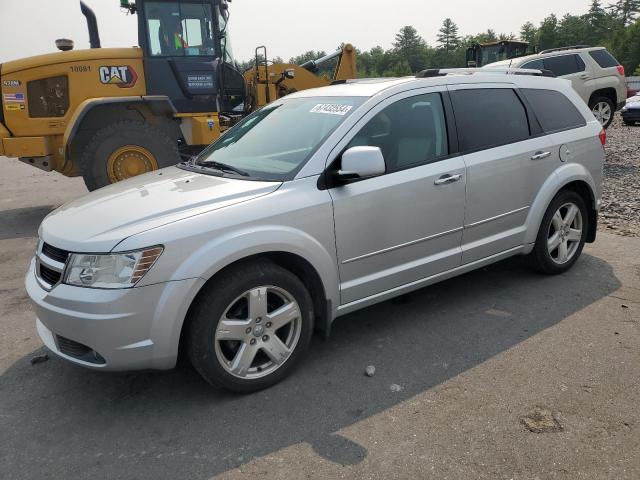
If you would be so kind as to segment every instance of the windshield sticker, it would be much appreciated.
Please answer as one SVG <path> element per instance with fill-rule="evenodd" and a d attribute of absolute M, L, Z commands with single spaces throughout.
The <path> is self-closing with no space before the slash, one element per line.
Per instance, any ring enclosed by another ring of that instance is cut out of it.
<path fill-rule="evenodd" d="M 318 104 L 309 111 L 312 113 L 320 113 L 336 115 L 344 116 L 354 107 L 350 105 L 332 104 Z"/>

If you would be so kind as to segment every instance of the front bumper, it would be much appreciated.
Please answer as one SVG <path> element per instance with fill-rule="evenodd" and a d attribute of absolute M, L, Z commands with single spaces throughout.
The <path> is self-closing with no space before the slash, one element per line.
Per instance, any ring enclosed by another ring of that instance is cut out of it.
<path fill-rule="evenodd" d="M 191 301 L 204 282 L 201 278 L 175 281 L 128 289 L 92 289 L 60 284 L 48 292 L 37 281 L 35 273 L 35 261 L 32 261 L 25 280 L 26 290 L 35 308 L 37 330 L 43 342 L 52 352 L 76 364 L 95 369 L 106 370 L 167 369 L 175 367 L 182 325 Z M 92 352 L 82 351 L 77 345 Z"/>

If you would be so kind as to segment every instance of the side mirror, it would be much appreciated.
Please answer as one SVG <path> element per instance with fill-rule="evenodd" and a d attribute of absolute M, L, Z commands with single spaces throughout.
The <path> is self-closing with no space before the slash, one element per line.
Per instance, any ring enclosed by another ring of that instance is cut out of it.
<path fill-rule="evenodd" d="M 342 181 L 374 177 L 384 174 L 386 170 L 386 164 L 380 147 L 366 146 L 357 146 L 349 149 L 342 154 L 341 163 L 341 168 L 337 173 L 337 178 Z"/>

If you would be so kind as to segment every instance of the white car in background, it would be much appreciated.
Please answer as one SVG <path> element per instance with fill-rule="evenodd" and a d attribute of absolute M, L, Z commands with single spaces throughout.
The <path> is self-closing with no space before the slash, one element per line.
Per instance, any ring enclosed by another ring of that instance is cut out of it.
<path fill-rule="evenodd" d="M 640 121 L 640 94 L 629 98 L 626 102 L 625 106 L 622 108 L 621 113 L 623 120 L 626 125 L 634 125 Z"/>

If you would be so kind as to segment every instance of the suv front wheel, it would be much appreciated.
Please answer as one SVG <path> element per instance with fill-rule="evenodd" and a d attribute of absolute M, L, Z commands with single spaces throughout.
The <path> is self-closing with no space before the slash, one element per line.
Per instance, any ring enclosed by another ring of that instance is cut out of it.
<path fill-rule="evenodd" d="M 592 112 L 596 118 L 605 129 L 609 127 L 612 122 L 614 118 L 615 107 L 611 99 L 602 96 L 600 97 L 595 97 L 590 101 L 589 106 L 591 108 Z"/>
<path fill-rule="evenodd" d="M 290 373 L 302 357 L 310 341 L 313 328 L 313 309 L 311 297 L 301 280 L 289 271 L 269 261 L 239 264 L 224 272 L 208 284 L 199 295 L 190 312 L 190 322 L 187 337 L 189 358 L 197 371 L 211 384 L 241 393 L 248 393 L 268 387 L 278 382 Z"/>

